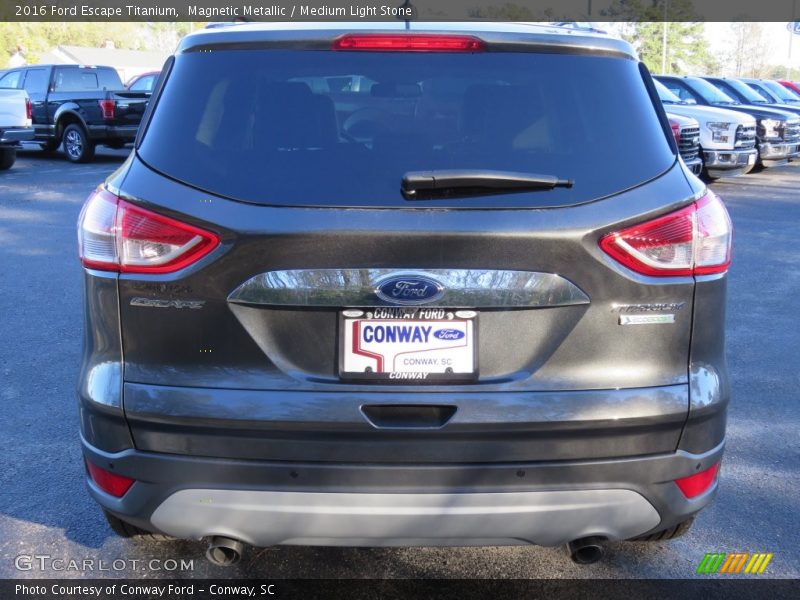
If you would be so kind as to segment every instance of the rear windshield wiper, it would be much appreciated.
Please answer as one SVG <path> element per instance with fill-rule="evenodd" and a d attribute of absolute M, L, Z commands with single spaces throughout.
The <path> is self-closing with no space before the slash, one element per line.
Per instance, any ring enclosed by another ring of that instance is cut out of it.
<path fill-rule="evenodd" d="M 502 194 L 552 189 L 556 187 L 573 187 L 573 180 L 560 179 L 555 176 L 516 172 L 485 170 L 431 170 L 408 172 L 403 176 L 401 190 L 404 197 L 408 200 L 422 200 L 481 195 Z"/>

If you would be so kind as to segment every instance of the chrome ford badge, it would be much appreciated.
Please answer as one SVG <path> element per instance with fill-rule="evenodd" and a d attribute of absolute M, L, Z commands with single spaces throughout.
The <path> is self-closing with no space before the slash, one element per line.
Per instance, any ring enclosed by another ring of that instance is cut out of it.
<path fill-rule="evenodd" d="M 378 282 L 374 293 L 383 301 L 395 304 L 406 305 L 417 305 L 432 302 L 442 297 L 444 290 L 443 284 L 427 276 L 412 274 L 407 275 L 397 275 L 391 276 Z"/>

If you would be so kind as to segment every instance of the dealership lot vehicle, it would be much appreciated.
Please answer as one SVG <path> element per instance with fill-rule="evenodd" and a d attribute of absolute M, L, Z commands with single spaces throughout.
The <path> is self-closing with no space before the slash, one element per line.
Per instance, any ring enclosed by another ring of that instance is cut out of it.
<path fill-rule="evenodd" d="M 700 145 L 705 177 L 713 179 L 725 176 L 729 177 L 748 173 L 755 167 L 758 152 L 756 148 L 756 121 L 752 116 L 732 110 L 709 106 L 700 106 L 693 100 L 683 100 L 669 90 L 659 81 L 655 79 L 654 84 L 660 99 L 668 113 L 693 118 L 700 123 Z"/>
<path fill-rule="evenodd" d="M 700 175 L 703 168 L 703 162 L 701 157 L 700 138 L 700 125 L 698 121 L 692 118 L 670 113 L 666 113 L 682 159 L 689 169 L 696 175 Z"/>
<path fill-rule="evenodd" d="M 760 80 L 754 79 L 719 77 L 704 77 L 704 79 L 740 103 L 780 110 L 793 115 L 800 115 L 800 105 L 793 103 L 786 103 L 777 98 L 761 84 Z"/>
<path fill-rule="evenodd" d="M 783 109 L 787 108 L 800 109 L 800 97 L 789 89 L 785 87 L 778 82 L 773 80 L 746 78 L 740 80 L 749 86 L 765 99 L 768 103 L 776 105 Z"/>
<path fill-rule="evenodd" d="M 88 162 L 93 159 L 96 145 L 100 144 L 113 148 L 120 148 L 134 140 L 140 122 L 150 96 L 150 92 L 128 91 L 124 89 L 118 73 L 113 68 L 101 66 L 55 65 L 36 64 L 9 70 L 0 78 L 0 87 L 13 87 L 26 90 L 33 105 L 32 117 L 36 140 L 46 151 L 53 151 L 63 144 L 65 157 L 72 162 Z"/>
<path fill-rule="evenodd" d="M 398 548 L 361 548 L 280 546 L 262 550 L 248 549 L 239 564 L 225 571 L 203 559 L 203 542 L 124 540 L 112 533 L 96 504 L 85 495 L 83 458 L 74 444 L 78 418 L 72 398 L 81 349 L 74 341 L 83 335 L 81 269 L 74 252 L 74 226 L 88 191 L 123 162 L 126 153 L 99 148 L 95 163 L 78 165 L 35 151 L 21 151 L 15 168 L 0 177 L 0 226 L 9 242 L 0 247 L 5 276 L 12 282 L 0 298 L 0 331 L 15 344 L 0 344 L 4 402 L 0 403 L 0 438 L 8 455 L 0 476 L 0 577 L 81 577 L 81 571 L 40 571 L 36 560 L 31 571 L 16 570 L 15 557 L 48 554 L 53 558 L 90 559 L 110 565 L 117 559 L 126 559 L 124 571 L 95 571 L 92 576 L 175 577 L 177 572 L 162 568 L 165 560 L 194 560 L 192 572 L 182 571 L 181 577 L 427 577 L 666 578 L 696 577 L 697 565 L 710 549 L 727 552 L 761 548 L 776 553 L 763 577 L 800 577 L 800 546 L 797 538 L 786 533 L 800 507 L 796 470 L 800 416 L 795 409 L 798 399 L 794 353 L 785 351 L 800 344 L 800 333 L 793 325 L 793 299 L 800 291 L 794 278 L 785 278 L 786 265 L 799 257 L 792 244 L 775 253 L 774 240 L 791 239 L 800 211 L 796 198 L 800 172 L 794 164 L 715 182 L 711 187 L 727 201 L 736 232 L 735 258 L 728 281 L 727 342 L 731 389 L 725 458 L 717 498 L 696 520 L 691 533 L 675 541 L 658 544 L 608 543 L 605 559 L 588 567 L 572 563 L 566 554 L 542 547 Z M 58 356 L 43 370 L 41 356 Z M 44 325 L 31 328 L 45 313 L 50 316 Z"/>
<path fill-rule="evenodd" d="M 137 75 L 132 78 L 125 84 L 125 88 L 131 91 L 153 92 L 152 91 L 160 73 L 158 70 L 153 72 L 148 72 Z"/>
<path fill-rule="evenodd" d="M 151 531 L 188 539 L 210 538 L 208 557 L 217 564 L 236 562 L 246 544 L 395 545 L 568 544 L 576 562 L 596 561 L 606 540 L 663 539 L 680 535 L 716 494 L 729 392 L 723 351 L 726 274 L 730 261 L 731 227 L 724 205 L 684 165 L 648 74 L 622 40 L 526 25 L 395 25 L 377 31 L 360 24 L 323 29 L 309 25 L 251 25 L 209 30 L 188 36 L 170 62 L 133 156 L 87 200 L 78 227 L 86 300 L 86 345 L 79 390 L 88 487 L 116 530 L 129 534 Z M 356 76 L 370 81 L 356 91 L 330 82 Z M 602 104 L 584 94 L 587 82 L 604 90 Z"/>
<path fill-rule="evenodd" d="M 246 544 L 355 545 L 568 544 L 576 562 L 597 561 L 607 540 L 670 538 L 682 534 L 714 496 L 723 447 L 728 390 L 723 344 L 726 273 L 730 262 L 731 227 L 724 205 L 680 161 L 671 129 L 646 72 L 622 40 L 525 25 L 415 25 L 410 33 L 401 23 L 389 28 L 242 25 L 188 35 L 171 61 L 130 160 L 87 200 L 78 228 L 86 294 L 86 348 L 79 387 L 88 487 L 118 532 L 153 532 L 191 539 L 210 538 L 208 557 L 217 564 L 235 563 Z M 356 76 L 370 80 L 356 91 L 330 82 Z M 602 105 L 582 93 L 587 82 L 604 89 Z M 625 118 L 627 136 L 615 125 Z"/>
<path fill-rule="evenodd" d="M 33 139 L 34 132 L 31 123 L 31 103 L 26 93 L 22 90 L 6 89 L 0 88 L 0 170 L 6 170 L 12 167 L 16 159 L 16 152 L 21 142 Z"/>
<path fill-rule="evenodd" d="M 757 122 L 756 134 L 758 155 L 757 164 L 764 166 L 772 166 L 784 164 L 787 159 L 800 155 L 800 119 L 793 113 L 762 104 L 758 95 L 746 85 L 736 80 L 727 80 L 720 78 L 705 78 L 689 76 L 666 76 L 660 75 L 655 78 L 682 100 L 691 101 L 703 106 L 712 106 L 731 109 L 753 116 Z M 728 91 L 736 95 L 731 97 Z"/>

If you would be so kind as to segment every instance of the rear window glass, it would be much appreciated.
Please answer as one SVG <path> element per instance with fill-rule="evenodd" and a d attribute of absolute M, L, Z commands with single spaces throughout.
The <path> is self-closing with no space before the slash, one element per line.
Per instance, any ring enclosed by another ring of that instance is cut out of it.
<path fill-rule="evenodd" d="M 106 69 L 95 69 L 61 68 L 56 70 L 54 85 L 54 90 L 60 92 L 76 92 L 94 90 L 118 90 L 123 88 L 122 84 L 118 74 L 114 70 Z"/>
<path fill-rule="evenodd" d="M 502 170 L 551 175 L 574 180 L 574 187 L 542 191 L 430 201 L 425 206 L 557 206 L 585 202 L 635 186 L 664 172 L 675 160 L 634 60 L 584 55 L 497 52 L 473 54 L 304 51 L 270 49 L 191 53 L 178 56 L 138 152 L 141 158 L 154 169 L 203 190 L 243 201 L 275 205 L 336 206 L 408 206 L 401 193 L 401 178 L 409 171 L 457 169 Z"/>

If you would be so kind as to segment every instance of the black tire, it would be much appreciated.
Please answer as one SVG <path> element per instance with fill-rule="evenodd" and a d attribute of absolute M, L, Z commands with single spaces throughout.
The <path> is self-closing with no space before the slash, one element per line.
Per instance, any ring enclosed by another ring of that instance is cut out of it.
<path fill-rule="evenodd" d="M 89 139 L 87 134 L 83 127 L 74 123 L 66 127 L 63 134 L 63 147 L 65 155 L 70 162 L 77 163 L 84 163 L 89 162 L 94 158 L 95 150 L 95 144 Z"/>
<path fill-rule="evenodd" d="M 680 537 L 687 533 L 691 528 L 694 521 L 694 517 L 692 517 L 674 526 L 658 532 L 653 533 L 633 539 L 630 541 L 645 542 L 656 542 L 670 540 Z"/>
<path fill-rule="evenodd" d="M 11 168 L 15 162 L 16 158 L 16 148 L 0 148 L 0 170 L 7 170 Z"/>
<path fill-rule="evenodd" d="M 126 522 L 105 510 L 103 510 L 104 515 L 111 529 L 119 536 L 125 538 L 134 538 L 138 540 L 157 542 L 161 542 L 174 540 L 175 538 L 166 535 L 148 531 Z"/>

